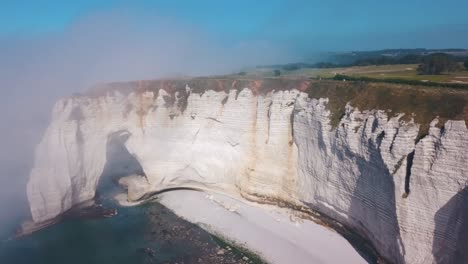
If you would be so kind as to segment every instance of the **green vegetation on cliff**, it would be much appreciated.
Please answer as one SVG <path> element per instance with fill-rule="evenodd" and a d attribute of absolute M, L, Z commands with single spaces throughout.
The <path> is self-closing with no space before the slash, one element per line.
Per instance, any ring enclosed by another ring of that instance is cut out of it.
<path fill-rule="evenodd" d="M 430 122 L 439 116 L 439 122 L 437 126 L 442 127 L 447 120 L 464 120 L 468 123 L 468 91 L 452 89 L 444 87 L 430 87 L 402 84 L 379 83 L 356 81 L 317 81 L 312 83 L 307 90 L 307 92 L 311 98 L 329 98 L 328 107 L 332 115 L 331 119 L 332 126 L 336 127 L 345 113 L 345 107 L 348 102 L 351 106 L 356 107 L 361 111 L 378 109 L 386 111 L 395 115 L 399 113 L 405 113 L 401 120 L 408 121 L 413 117 L 415 122 L 421 125 L 418 139 L 427 134 Z"/>

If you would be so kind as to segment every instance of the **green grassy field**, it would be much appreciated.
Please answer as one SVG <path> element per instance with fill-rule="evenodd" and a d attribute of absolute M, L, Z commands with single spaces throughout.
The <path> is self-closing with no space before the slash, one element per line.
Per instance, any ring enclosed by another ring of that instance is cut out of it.
<path fill-rule="evenodd" d="M 373 69 L 366 70 L 358 69 L 354 69 L 350 74 L 359 77 L 366 77 L 384 79 L 388 78 L 391 79 L 402 79 L 413 80 L 426 81 L 446 83 L 468 83 L 468 71 L 462 71 L 453 73 L 437 75 L 419 75 L 416 70 L 418 65 L 392 65 L 394 69 L 385 69 L 385 66 L 373 66 L 372 65 Z"/>
<path fill-rule="evenodd" d="M 468 70 L 446 74 L 436 75 L 418 75 L 417 70 L 418 64 L 400 64 L 398 65 L 361 66 L 346 67 L 342 68 L 329 68 L 325 69 L 309 68 L 303 68 L 296 70 L 289 71 L 287 70 L 281 70 L 281 76 L 292 77 L 299 77 L 316 78 L 320 77 L 325 78 L 329 78 L 339 74 L 357 77 L 365 77 L 383 79 L 394 79 L 417 80 L 423 82 L 427 81 L 445 83 L 455 83 L 468 84 Z M 257 69 L 247 72 L 247 75 L 259 77 L 274 77 L 273 69 Z"/>

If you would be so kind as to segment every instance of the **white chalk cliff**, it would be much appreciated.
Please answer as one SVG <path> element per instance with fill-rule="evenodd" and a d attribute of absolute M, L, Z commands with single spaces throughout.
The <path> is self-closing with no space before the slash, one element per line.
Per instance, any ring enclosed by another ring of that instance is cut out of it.
<path fill-rule="evenodd" d="M 93 198 L 100 178 L 111 158 L 108 152 L 109 140 L 120 138 L 126 149 L 141 165 L 143 175 L 133 175 L 120 181 L 129 189 L 129 200 L 136 200 L 151 192 L 173 187 L 193 187 L 240 195 L 253 201 L 286 204 L 306 207 L 335 219 L 370 241 L 384 258 L 393 263 L 453 263 L 467 258 L 466 245 L 468 201 L 466 184 L 468 180 L 468 130 L 464 120 L 448 120 L 442 129 L 435 126 L 437 119 L 432 122 L 428 134 L 416 143 L 420 125 L 412 121 L 402 121 L 402 114 L 390 113 L 385 109 L 358 109 L 349 104 L 337 127 L 332 126 L 328 98 L 311 98 L 303 91 L 308 81 L 292 81 L 287 89 L 272 89 L 260 92 L 262 84 L 256 80 L 235 89 L 206 89 L 202 92 L 196 91 L 189 85 L 174 90 L 169 88 L 147 89 L 128 83 L 129 89 L 109 89 L 100 94 L 70 97 L 58 101 L 53 110 L 51 123 L 36 150 L 35 162 L 27 188 L 33 220 L 39 223 L 56 217 L 76 204 Z"/>

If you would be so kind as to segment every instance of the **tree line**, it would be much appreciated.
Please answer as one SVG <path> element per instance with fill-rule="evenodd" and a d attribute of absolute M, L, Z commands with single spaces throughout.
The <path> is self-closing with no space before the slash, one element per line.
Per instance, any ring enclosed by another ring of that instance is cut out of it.
<path fill-rule="evenodd" d="M 421 55 L 411 54 L 400 57 L 381 56 L 372 58 L 361 59 L 352 63 L 344 64 L 340 64 L 328 62 L 310 63 L 293 63 L 282 65 L 271 66 L 277 68 L 275 71 L 275 76 L 279 75 L 279 70 L 288 71 L 298 70 L 302 68 L 336 68 L 358 66 L 385 65 L 406 64 L 419 64 L 418 71 L 419 74 L 429 75 L 433 75 L 453 72 L 460 71 L 464 69 L 468 69 L 468 58 L 457 57 L 444 53 L 434 53 L 426 55 Z"/>

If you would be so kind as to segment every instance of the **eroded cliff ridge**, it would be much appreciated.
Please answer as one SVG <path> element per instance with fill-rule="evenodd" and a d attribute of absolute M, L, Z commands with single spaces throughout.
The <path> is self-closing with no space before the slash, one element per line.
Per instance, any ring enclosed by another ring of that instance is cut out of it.
<path fill-rule="evenodd" d="M 159 190 L 176 187 L 193 187 L 241 196 L 250 200 L 310 209 L 335 219 L 370 241 L 384 258 L 393 263 L 444 263 L 463 262 L 467 257 L 468 196 L 466 189 L 468 178 L 468 92 L 442 88 L 428 88 L 399 85 L 325 81 L 272 79 L 246 80 L 200 78 L 187 80 L 166 80 L 119 83 L 104 85 L 85 94 L 63 99 L 55 104 L 50 125 L 36 151 L 35 162 L 27 189 L 33 220 L 38 223 L 54 218 L 74 205 L 94 198 L 101 176 L 117 170 L 125 177 L 119 181 L 128 188 L 128 200 L 137 200 Z M 117 141 L 138 169 L 125 174 L 125 163 L 109 151 Z"/>

